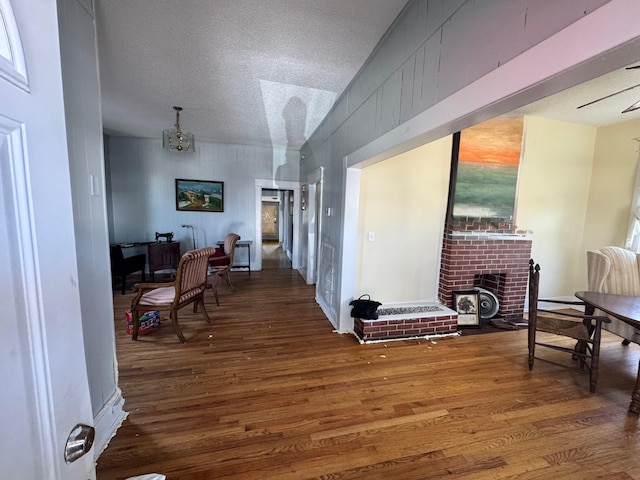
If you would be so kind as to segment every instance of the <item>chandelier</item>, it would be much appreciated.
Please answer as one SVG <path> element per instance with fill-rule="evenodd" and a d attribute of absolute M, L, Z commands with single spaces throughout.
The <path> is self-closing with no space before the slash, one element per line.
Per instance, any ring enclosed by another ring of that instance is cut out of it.
<path fill-rule="evenodd" d="M 180 128 L 179 118 L 182 107 L 174 106 L 173 108 L 176 112 L 176 119 L 175 128 L 169 129 L 165 129 L 163 132 L 163 148 L 170 150 L 181 152 L 191 152 L 195 151 L 194 144 L 194 135 L 189 132 L 183 132 Z"/>

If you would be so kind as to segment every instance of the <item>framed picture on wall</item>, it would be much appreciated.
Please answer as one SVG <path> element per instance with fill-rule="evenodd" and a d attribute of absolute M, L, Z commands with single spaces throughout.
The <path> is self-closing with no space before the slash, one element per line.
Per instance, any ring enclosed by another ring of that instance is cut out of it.
<path fill-rule="evenodd" d="M 458 327 L 463 328 L 480 328 L 480 321 L 478 305 L 478 292 L 474 290 L 466 290 L 464 291 L 452 291 L 452 297 L 453 309 L 458 312 Z"/>
<path fill-rule="evenodd" d="M 473 126 L 454 134 L 453 143 L 449 206 L 449 218 L 457 219 L 470 218 L 496 218 L 510 220 L 514 219 L 518 176 L 524 130 L 524 117 L 497 117 Z"/>
<path fill-rule="evenodd" d="M 224 212 L 224 183 L 219 181 L 192 180 L 186 179 L 175 179 L 176 210 L 181 211 Z"/>

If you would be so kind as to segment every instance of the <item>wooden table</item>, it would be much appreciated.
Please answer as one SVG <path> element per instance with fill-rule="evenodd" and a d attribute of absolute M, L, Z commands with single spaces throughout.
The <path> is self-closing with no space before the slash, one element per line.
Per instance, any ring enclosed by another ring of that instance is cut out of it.
<path fill-rule="evenodd" d="M 640 329 L 640 297 L 610 294 L 586 291 L 575 292 L 575 296 L 585 302 L 585 313 L 592 315 L 595 309 L 601 310 L 612 317 L 628 324 L 636 328 Z M 640 363 L 635 386 L 629 408 L 629 411 L 635 414 L 640 414 Z"/>
<path fill-rule="evenodd" d="M 248 259 L 246 264 L 241 264 L 235 263 L 235 256 L 234 259 L 234 263 L 231 268 L 244 268 L 248 269 L 249 275 L 251 272 L 251 268 L 250 264 L 251 260 L 251 246 L 253 242 L 250 240 L 238 240 L 235 245 L 235 248 L 246 247 Z M 224 250 L 224 240 L 216 241 L 216 245 Z"/>

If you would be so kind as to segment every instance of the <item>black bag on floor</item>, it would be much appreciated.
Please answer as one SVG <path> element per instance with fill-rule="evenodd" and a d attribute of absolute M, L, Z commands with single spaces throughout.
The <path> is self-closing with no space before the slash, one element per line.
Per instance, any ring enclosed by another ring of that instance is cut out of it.
<path fill-rule="evenodd" d="M 373 320 L 378 319 L 377 308 L 382 304 L 379 302 L 371 300 L 369 294 L 365 294 L 356 299 L 352 300 L 349 305 L 353 307 L 351 311 L 351 316 L 355 318 L 366 319 L 371 319 Z"/>

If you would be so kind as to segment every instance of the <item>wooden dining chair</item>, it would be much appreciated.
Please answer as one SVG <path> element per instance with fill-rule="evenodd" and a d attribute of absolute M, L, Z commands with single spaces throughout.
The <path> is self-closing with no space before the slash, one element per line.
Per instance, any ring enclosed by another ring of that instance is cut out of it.
<path fill-rule="evenodd" d="M 139 319 L 140 313 L 149 310 L 170 310 L 170 316 L 174 330 L 181 342 L 187 342 L 178 324 L 178 311 L 189 304 L 193 304 L 194 313 L 198 311 L 198 306 L 202 308 L 202 313 L 208 323 L 212 322 L 206 310 L 203 298 L 206 289 L 209 257 L 213 254 L 215 248 L 208 247 L 186 252 L 181 258 L 177 268 L 175 280 L 171 282 L 159 283 L 139 283 L 133 286 L 138 291 L 131 304 L 131 308 L 133 324 L 132 340 L 137 340 L 139 325 Z"/>
<path fill-rule="evenodd" d="M 590 392 L 595 393 L 597 382 L 602 324 L 610 322 L 607 317 L 581 314 L 576 310 L 570 313 L 565 310 L 578 306 L 584 306 L 584 302 L 576 301 L 565 301 L 539 298 L 539 278 L 540 266 L 529 260 L 529 300 L 528 323 L 528 360 L 529 370 L 533 369 L 535 358 L 563 367 L 588 374 L 590 379 Z M 572 355 L 572 363 L 563 363 L 547 358 L 536 357 L 536 346 L 544 347 Z M 576 341 L 571 342 L 572 346 L 564 345 L 556 341 L 547 340 L 541 341 L 538 336 L 538 332 L 543 332 L 569 338 Z M 564 310 L 553 310 L 538 308 L 541 303 L 554 304 Z M 573 364 L 577 361 L 578 365 Z"/>
<path fill-rule="evenodd" d="M 221 278 L 220 274 L 216 272 L 211 270 L 211 267 L 209 267 L 207 283 L 206 288 L 212 289 L 217 306 L 220 305 L 218 292 L 217 287 L 219 283 Z"/>
<path fill-rule="evenodd" d="M 222 252 L 218 250 L 211 256 L 209 264 L 209 275 L 217 275 L 221 278 L 225 279 L 232 290 L 235 291 L 235 288 L 232 283 L 230 277 L 230 272 L 233 265 L 234 256 L 236 243 L 241 239 L 240 235 L 233 233 L 228 233 L 225 238 Z M 214 291 L 217 301 L 217 290 Z"/>

